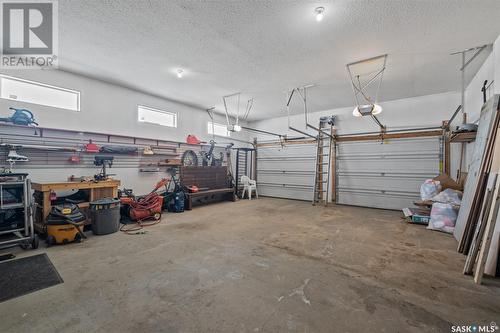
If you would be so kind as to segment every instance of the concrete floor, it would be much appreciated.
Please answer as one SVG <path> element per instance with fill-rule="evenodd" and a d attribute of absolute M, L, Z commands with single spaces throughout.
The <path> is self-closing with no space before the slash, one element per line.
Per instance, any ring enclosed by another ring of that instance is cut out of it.
<path fill-rule="evenodd" d="M 309 203 L 268 198 L 258 200 L 220 203 L 204 206 L 182 214 L 166 214 L 161 224 L 149 228 L 147 234 L 139 235 L 116 234 L 105 236 L 92 236 L 83 243 L 18 253 L 24 256 L 46 251 L 65 282 L 59 285 L 8 301 L 0 304 L 0 332 L 332 332 L 450 332 L 450 324 L 463 324 L 500 322 L 500 289 L 496 280 L 487 280 L 488 285 L 478 286 L 461 273 L 465 257 L 456 252 L 456 242 L 451 236 L 402 222 L 399 212 L 341 206 L 333 207 L 312 207 Z"/>

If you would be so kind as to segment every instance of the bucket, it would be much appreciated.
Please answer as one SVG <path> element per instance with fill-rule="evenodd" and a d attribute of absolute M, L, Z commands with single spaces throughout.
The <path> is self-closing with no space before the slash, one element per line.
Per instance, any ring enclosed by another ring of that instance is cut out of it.
<path fill-rule="evenodd" d="M 94 234 L 98 235 L 102 235 L 114 233 L 119 230 L 120 220 L 120 200 L 111 198 L 104 198 L 91 202 L 89 206 L 90 210 L 90 214 L 92 225 L 92 230 Z"/>

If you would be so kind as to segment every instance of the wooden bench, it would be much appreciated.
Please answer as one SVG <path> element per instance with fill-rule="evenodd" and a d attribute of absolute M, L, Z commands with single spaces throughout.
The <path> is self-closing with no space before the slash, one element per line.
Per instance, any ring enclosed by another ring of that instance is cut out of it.
<path fill-rule="evenodd" d="M 189 193 L 186 194 L 187 199 L 185 207 L 186 210 L 191 210 L 194 204 L 202 204 L 210 202 L 226 200 L 232 201 L 236 200 L 234 189 L 231 185 L 230 179 L 227 173 L 227 167 L 183 167 L 180 168 L 180 179 L 183 185 L 188 186 L 197 186 L 200 190 L 199 192 Z"/>

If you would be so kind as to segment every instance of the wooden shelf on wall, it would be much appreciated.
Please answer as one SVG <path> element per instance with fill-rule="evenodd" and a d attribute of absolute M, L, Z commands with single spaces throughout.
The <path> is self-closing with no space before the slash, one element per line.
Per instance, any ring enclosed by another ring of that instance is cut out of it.
<path fill-rule="evenodd" d="M 477 132 L 462 132 L 460 133 L 452 133 L 450 137 L 450 142 L 456 142 L 454 143 L 461 142 L 459 143 L 463 142 L 468 143 L 475 141 Z"/>

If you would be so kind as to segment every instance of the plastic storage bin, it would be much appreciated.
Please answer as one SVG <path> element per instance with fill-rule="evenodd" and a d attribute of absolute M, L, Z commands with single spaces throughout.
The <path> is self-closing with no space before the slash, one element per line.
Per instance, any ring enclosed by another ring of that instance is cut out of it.
<path fill-rule="evenodd" d="M 118 231 L 120 224 L 120 200 L 111 198 L 104 198 L 91 202 L 90 203 L 90 214 L 92 225 L 92 229 L 93 233 L 97 235 L 101 235 L 110 234 Z"/>

